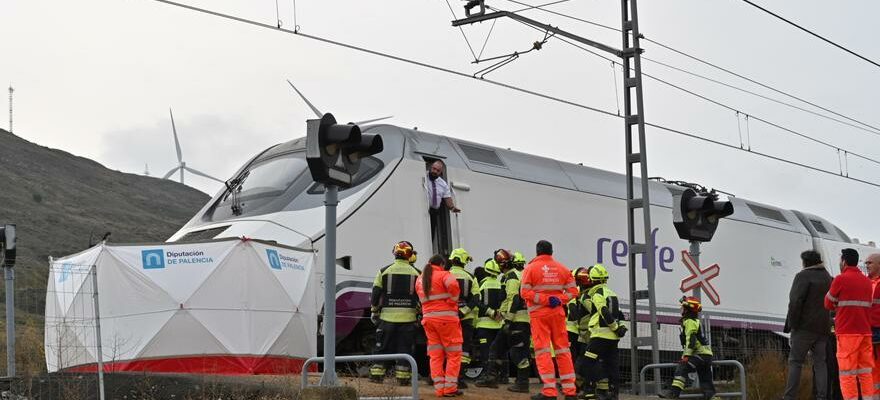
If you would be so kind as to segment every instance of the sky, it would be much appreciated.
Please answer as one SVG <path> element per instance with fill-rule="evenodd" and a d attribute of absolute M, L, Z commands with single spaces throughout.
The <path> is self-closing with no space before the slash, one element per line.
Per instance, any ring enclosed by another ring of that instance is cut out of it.
<path fill-rule="evenodd" d="M 168 110 L 172 107 L 186 165 L 224 180 L 255 154 L 274 144 L 305 136 L 305 120 L 314 116 L 284 81 L 290 78 L 320 109 L 346 121 L 394 115 L 388 123 L 619 172 L 624 169 L 622 123 L 619 119 L 481 82 L 318 42 L 303 37 L 217 18 L 150 0 L 0 1 L 0 83 L 14 86 L 14 133 L 32 142 L 96 160 L 111 169 L 160 177 L 177 165 Z M 738 0 L 644 0 L 639 3 L 640 30 L 647 37 L 880 128 L 877 111 L 880 68 L 833 47 Z M 871 158 L 880 159 L 880 131 L 866 132 L 711 83 L 645 60 L 642 70 L 753 116 L 748 121 L 741 115 L 648 79 L 644 83 L 646 120 L 717 141 L 832 171 L 841 170 L 838 152 L 758 121 L 756 117 Z M 821 215 L 858 239 L 880 241 L 879 188 L 648 128 L 648 175 L 694 182 L 752 200 Z M 280 19 L 285 29 L 298 25 L 299 31 L 471 74 L 479 69 L 459 29 L 451 27 L 452 14 L 446 0 L 296 0 L 271 0 L 180 0 L 185 3 L 273 25 Z M 538 51 L 533 51 L 491 74 L 487 78 L 617 113 L 621 72 L 606 61 L 552 38 Z M 777 0 L 762 5 L 873 60 L 880 60 L 880 49 L 867 33 L 880 9 L 878 1 Z M 464 33 L 476 52 L 488 57 L 526 50 L 545 35 L 507 19 L 464 27 Z M 643 40 L 643 56 L 821 112 Z M 616 27 L 620 25 L 620 1 L 570 0 L 547 9 Z M 621 34 L 537 10 L 522 14 L 619 49 Z M 879 164 L 848 156 L 848 174 L 853 177 L 880 183 Z M 211 195 L 222 184 L 189 174 L 185 183 Z M 486 4 L 506 11 L 524 8 L 507 0 L 490 0 Z M 449 0 L 454 12 L 461 18 L 463 1 Z"/>

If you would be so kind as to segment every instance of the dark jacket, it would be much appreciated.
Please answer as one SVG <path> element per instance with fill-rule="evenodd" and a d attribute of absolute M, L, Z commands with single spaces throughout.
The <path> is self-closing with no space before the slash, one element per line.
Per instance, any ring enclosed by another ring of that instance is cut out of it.
<path fill-rule="evenodd" d="M 818 334 L 831 334 L 831 320 L 829 312 L 824 306 L 824 298 L 830 289 L 832 278 L 822 263 L 804 269 L 797 273 L 792 284 L 789 303 L 784 332 L 799 331 L 806 331 Z"/>

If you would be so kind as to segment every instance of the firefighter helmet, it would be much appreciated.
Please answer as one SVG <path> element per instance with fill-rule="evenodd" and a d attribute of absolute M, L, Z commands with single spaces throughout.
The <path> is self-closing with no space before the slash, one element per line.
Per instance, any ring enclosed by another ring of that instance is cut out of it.
<path fill-rule="evenodd" d="M 488 273 L 494 276 L 495 276 L 501 273 L 501 269 L 497 262 L 493 259 L 488 259 L 484 264 L 484 270 Z"/>
<path fill-rule="evenodd" d="M 589 270 L 589 277 L 592 282 L 597 283 L 602 283 L 606 282 L 609 278 L 609 274 L 606 268 L 601 264 L 594 264 Z"/>
<path fill-rule="evenodd" d="M 499 249 L 494 252 L 494 261 L 500 266 L 507 265 L 511 262 L 512 258 L 510 254 L 507 250 L 503 249 Z"/>
<path fill-rule="evenodd" d="M 473 260 L 472 258 L 466 250 L 462 248 L 456 248 L 450 253 L 449 260 L 457 260 L 462 266 L 466 265 Z"/>
<path fill-rule="evenodd" d="M 413 246 L 410 242 L 406 241 L 401 241 L 394 245 L 392 253 L 396 259 L 409 260 L 413 256 L 414 250 Z"/>
<path fill-rule="evenodd" d="M 695 313 L 701 312 L 702 306 L 700 300 L 695 297 L 691 296 L 683 296 L 680 300 L 680 304 L 683 309 L 687 311 L 691 311 Z"/>
<path fill-rule="evenodd" d="M 523 254 L 518 251 L 516 251 L 515 253 L 514 251 L 512 263 L 514 267 L 518 268 L 518 269 L 524 266 L 526 262 L 526 260 Z"/>
<path fill-rule="evenodd" d="M 577 267 L 572 273 L 572 274 L 576 281 L 577 285 L 583 287 L 590 286 L 591 282 L 590 276 L 589 274 L 590 268 L 586 267 Z"/>
<path fill-rule="evenodd" d="M 417 251 L 413 250 L 412 253 L 411 257 L 409 257 L 408 262 L 410 264 L 414 264 L 416 263 L 418 259 L 417 255 Z"/>

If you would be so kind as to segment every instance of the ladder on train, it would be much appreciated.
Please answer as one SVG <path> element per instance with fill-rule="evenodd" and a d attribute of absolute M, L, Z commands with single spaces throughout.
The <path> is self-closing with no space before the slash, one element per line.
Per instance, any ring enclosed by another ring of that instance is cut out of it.
<path fill-rule="evenodd" d="M 659 347 L 654 282 L 656 273 L 652 237 L 648 172 L 647 165 L 643 91 L 640 55 L 642 51 L 639 45 L 640 36 L 638 25 L 636 0 L 621 0 L 622 30 L 622 49 L 623 85 L 626 164 L 627 220 L 629 254 L 628 261 L 630 299 L 629 304 L 631 327 L 631 362 L 630 369 L 634 393 L 636 390 L 640 364 L 638 354 L 640 348 L 651 347 L 651 363 L 659 363 Z M 648 336 L 639 336 L 638 321 L 638 302 L 648 300 L 650 328 Z M 638 289 L 636 276 L 641 267 L 636 258 L 639 254 L 647 268 L 647 289 Z M 639 209 L 643 225 L 644 237 L 642 243 L 636 240 L 636 226 Z M 639 168 L 640 179 L 635 183 L 634 169 Z M 659 371 L 655 369 L 654 384 L 659 384 Z M 635 95 L 635 110 L 633 110 L 633 95 Z M 637 134 L 637 142 L 633 137 Z"/>

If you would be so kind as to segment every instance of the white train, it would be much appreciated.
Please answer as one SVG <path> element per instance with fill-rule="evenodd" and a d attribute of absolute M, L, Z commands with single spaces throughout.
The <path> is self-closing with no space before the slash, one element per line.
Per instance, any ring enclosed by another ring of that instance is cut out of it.
<path fill-rule="evenodd" d="M 534 254 L 535 241 L 546 238 L 554 244 L 556 258 L 570 267 L 603 263 L 609 268 L 612 288 L 628 303 L 624 175 L 392 125 L 363 126 L 363 132 L 383 136 L 384 152 L 365 160 L 356 179 L 357 186 L 340 192 L 338 212 L 338 263 L 342 269 L 337 274 L 337 337 L 348 338 L 340 351 L 357 351 L 370 347 L 365 335 L 351 333 L 369 328 L 368 314 L 370 289 L 377 270 L 391 262 L 390 247 L 399 240 L 411 241 L 424 259 L 435 250 L 430 230 L 426 189 L 426 162 L 442 158 L 461 213 L 450 217 L 450 238 L 440 238 L 455 247 L 465 247 L 478 261 L 489 257 L 497 247 L 522 251 L 528 257 Z M 717 306 L 705 301 L 713 326 L 780 332 L 785 319 L 790 282 L 801 267 L 799 253 L 810 248 L 821 252 L 831 272 L 836 275 L 840 248 L 855 247 L 863 256 L 879 250 L 854 243 L 840 228 L 820 216 L 732 197 L 735 213 L 721 222 L 713 241 L 702 246 L 702 264 L 719 264 L 722 273 L 712 280 L 722 302 Z M 323 194 L 321 185 L 312 181 L 304 158 L 304 137 L 273 146 L 252 159 L 233 176 L 240 182 L 240 191 L 221 190 L 168 242 L 243 236 L 323 251 Z M 672 196 L 666 184 L 650 182 L 655 243 L 657 304 L 663 325 L 661 345 L 671 351 L 678 345 L 677 333 L 679 284 L 689 274 L 680 257 L 689 244 L 677 237 L 672 221 Z M 322 256 L 313 270 L 316 282 L 322 282 Z M 637 279 L 643 287 L 647 275 L 644 269 Z"/>

